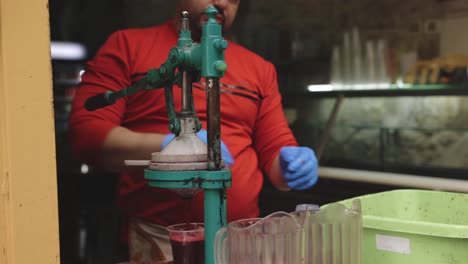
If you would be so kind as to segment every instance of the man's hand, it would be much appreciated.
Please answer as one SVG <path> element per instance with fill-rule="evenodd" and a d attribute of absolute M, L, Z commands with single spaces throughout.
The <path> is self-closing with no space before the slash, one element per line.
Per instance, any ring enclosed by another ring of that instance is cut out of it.
<path fill-rule="evenodd" d="M 224 142 L 221 141 L 221 152 L 222 158 L 225 162 L 225 166 L 229 166 L 233 165 L 234 161 L 234 160 L 230 152 Z M 161 150 L 164 149 L 175 136 L 174 134 L 167 134 L 164 139 L 161 146 Z M 206 145 L 207 143 L 207 131 L 203 129 L 198 132 L 197 131 L 197 135 Z"/>
<path fill-rule="evenodd" d="M 318 163 L 317 159 L 313 150 L 307 147 L 303 147 L 287 146 L 288 147 L 283 147 L 280 151 L 279 159 L 281 171 L 284 178 L 286 179 L 288 187 L 295 190 L 303 190 L 307 189 L 311 187 L 317 182 L 318 178 Z"/>

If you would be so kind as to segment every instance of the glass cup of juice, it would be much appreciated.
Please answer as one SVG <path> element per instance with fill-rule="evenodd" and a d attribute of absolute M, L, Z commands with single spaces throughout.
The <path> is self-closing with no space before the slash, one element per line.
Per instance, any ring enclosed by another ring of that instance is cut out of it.
<path fill-rule="evenodd" d="M 178 224 L 167 227 L 169 234 L 172 249 L 173 257 L 173 264 L 205 264 L 205 258 L 204 251 L 205 253 L 204 232 L 204 227 L 203 223 L 184 223 L 182 224 Z"/>

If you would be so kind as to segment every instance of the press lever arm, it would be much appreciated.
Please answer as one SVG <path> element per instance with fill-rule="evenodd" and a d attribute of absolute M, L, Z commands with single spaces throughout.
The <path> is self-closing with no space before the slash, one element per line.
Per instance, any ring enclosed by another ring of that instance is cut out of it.
<path fill-rule="evenodd" d="M 85 103 L 85 108 L 89 111 L 93 111 L 113 104 L 120 98 L 131 95 L 143 90 L 150 90 L 162 88 L 173 85 L 175 81 L 175 70 L 180 64 L 178 47 L 174 47 L 171 51 L 169 57 L 165 63 L 161 65 L 161 67 L 157 69 L 150 69 L 144 78 L 141 79 L 131 86 L 128 87 L 119 91 L 108 91 L 88 98 Z"/>

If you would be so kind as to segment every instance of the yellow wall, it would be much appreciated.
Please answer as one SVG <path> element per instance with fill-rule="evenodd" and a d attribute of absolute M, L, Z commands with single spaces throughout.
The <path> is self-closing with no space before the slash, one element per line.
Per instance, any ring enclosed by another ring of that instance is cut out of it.
<path fill-rule="evenodd" d="M 21 1 L 17 0 L 0 0 L 0 263 L 15 264 L 50 264 L 59 263 L 58 224 L 56 174 L 55 152 L 50 55 L 48 0 Z"/>

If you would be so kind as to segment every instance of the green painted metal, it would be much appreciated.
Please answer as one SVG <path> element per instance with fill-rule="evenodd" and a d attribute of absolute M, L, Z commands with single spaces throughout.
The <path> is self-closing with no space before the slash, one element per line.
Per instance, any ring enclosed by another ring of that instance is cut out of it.
<path fill-rule="evenodd" d="M 203 25 L 202 32 L 201 44 L 193 43 L 190 30 L 180 30 L 177 45 L 171 49 L 167 59 L 158 69 L 150 69 L 145 77 L 141 79 L 131 86 L 116 92 L 104 92 L 104 99 L 108 104 L 99 107 L 115 103 L 116 100 L 143 90 L 150 90 L 164 87 L 165 91 L 166 106 L 168 110 L 169 128 L 172 133 L 178 136 L 181 130 L 180 123 L 175 110 L 172 86 L 181 83 L 181 71 L 192 73 L 192 81 L 199 81 L 201 77 L 210 78 L 222 78 L 228 66 L 224 60 L 224 50 L 228 47 L 228 43 L 222 36 L 222 28 L 215 18 L 219 11 L 211 5 L 205 12 L 209 20 Z M 214 264 L 213 242 L 217 231 L 226 224 L 226 188 L 231 186 L 231 174 L 229 170 L 222 169 L 210 171 L 159 171 L 145 170 L 145 178 L 149 180 L 149 185 L 153 187 L 170 188 L 203 188 L 205 193 L 205 256 L 207 264 Z M 197 119 L 197 130 L 201 129 L 201 124 Z M 197 115 L 192 108 L 194 119 Z M 175 73 L 178 68 L 180 73 Z"/>
<path fill-rule="evenodd" d="M 179 32 L 178 43 L 178 47 L 188 46 L 194 43 L 191 37 L 191 31 L 189 30 L 180 30 Z"/>
<path fill-rule="evenodd" d="M 194 43 L 181 47 L 179 47 L 181 56 L 182 63 L 186 70 L 191 70 L 200 71 L 202 67 L 202 60 L 201 45 L 199 44 L 193 44 Z"/>
<path fill-rule="evenodd" d="M 214 264 L 214 242 L 216 234 L 219 230 L 227 224 L 226 193 L 226 189 L 204 189 L 204 207 L 205 241 L 205 263 L 210 264 Z"/>
<path fill-rule="evenodd" d="M 147 169 L 144 171 L 145 179 L 149 180 L 149 185 L 153 187 L 166 188 L 200 188 L 204 189 L 204 214 L 205 236 L 205 263 L 210 264 L 214 264 L 214 240 L 218 230 L 227 224 L 226 189 L 231 186 L 231 170 L 209 171 L 204 170 L 198 171 L 156 171 Z"/>
<path fill-rule="evenodd" d="M 222 36 L 222 27 L 215 19 L 218 12 L 215 7 L 211 6 L 204 12 L 207 14 L 208 18 L 207 22 L 203 26 L 201 41 L 202 49 L 202 69 L 201 69 L 203 77 L 220 78 L 224 76 L 224 74 L 227 69 L 227 65 L 224 60 L 224 50 L 228 47 L 228 43 Z"/>
<path fill-rule="evenodd" d="M 227 69 L 227 65 L 224 60 L 224 51 L 227 47 L 228 43 L 222 36 L 222 27 L 215 19 L 218 12 L 212 5 L 205 11 L 209 18 L 207 22 L 203 25 L 201 44 L 192 43 L 190 30 L 182 30 L 179 32 L 178 45 L 172 48 L 166 61 L 157 69 L 150 69 L 145 77 L 141 79 L 131 86 L 116 92 L 108 91 L 103 95 L 108 104 L 113 104 L 118 99 L 135 93 L 144 90 L 150 90 L 164 87 L 166 103 L 169 115 L 169 128 L 172 133 L 179 135 L 180 131 L 180 124 L 174 108 L 174 102 L 172 90 L 172 85 L 180 82 L 180 75 L 175 74 L 176 69 L 192 72 L 195 77 L 194 81 L 198 81 L 202 75 L 204 77 L 218 78 L 222 77 Z M 201 123 L 196 125 L 201 128 Z"/>
<path fill-rule="evenodd" d="M 177 119 L 176 111 L 175 111 L 173 95 L 172 89 L 172 85 L 169 85 L 165 87 L 165 95 L 166 107 L 168 111 L 169 123 L 169 130 L 174 134 L 177 136 L 179 135 L 181 131 L 181 127 L 179 119 Z"/>
<path fill-rule="evenodd" d="M 157 171 L 146 169 L 144 178 L 149 181 L 149 185 L 153 187 L 168 188 L 192 188 L 215 189 L 223 189 L 231 186 L 231 173 L 229 170 L 211 171 L 199 170 L 201 171 Z"/>

